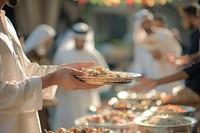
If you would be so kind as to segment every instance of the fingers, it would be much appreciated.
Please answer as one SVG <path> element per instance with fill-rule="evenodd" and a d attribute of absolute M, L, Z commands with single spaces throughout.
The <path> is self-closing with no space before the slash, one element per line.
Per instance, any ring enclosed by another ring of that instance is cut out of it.
<path fill-rule="evenodd" d="M 75 68 L 75 69 L 88 68 L 94 66 L 95 62 L 75 62 L 77 63 L 73 63 L 64 65 L 63 66 Z"/>
<path fill-rule="evenodd" d="M 75 78 L 75 82 L 74 82 L 76 85 L 76 90 L 80 90 L 78 89 L 82 90 L 95 89 L 101 86 L 97 85 L 94 85 L 88 84 L 84 82 L 80 81 L 76 79 Z"/>
<path fill-rule="evenodd" d="M 87 76 L 88 74 L 84 72 L 79 71 L 75 69 L 73 69 L 71 74 L 75 76 Z"/>
<path fill-rule="evenodd" d="M 86 68 L 88 68 L 94 66 L 95 62 L 80 62 L 78 63 L 77 64 L 77 69 Z"/>

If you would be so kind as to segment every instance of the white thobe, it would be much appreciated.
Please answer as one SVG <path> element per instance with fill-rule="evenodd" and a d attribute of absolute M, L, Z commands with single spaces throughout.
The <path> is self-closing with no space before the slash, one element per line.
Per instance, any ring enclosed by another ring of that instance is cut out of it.
<path fill-rule="evenodd" d="M 175 67 L 167 61 L 167 57 L 170 55 L 175 55 L 173 56 L 180 57 L 181 55 L 181 49 L 180 44 L 176 41 L 171 32 L 166 29 L 157 29 L 154 33 L 148 36 L 147 37 L 146 39 L 143 44 L 139 44 L 139 46 L 137 46 L 137 53 L 135 61 L 136 66 L 135 67 L 134 72 L 137 72 L 143 74 L 145 77 L 155 79 L 161 78 L 167 76 L 168 76 L 177 72 L 177 68 Z M 154 58 L 152 54 L 148 49 L 146 46 L 150 44 L 145 44 L 147 41 L 146 40 L 152 40 L 150 42 L 154 43 L 158 46 L 154 47 L 154 49 L 158 49 L 162 55 L 162 58 L 159 60 Z M 172 93 L 172 88 L 182 84 L 180 81 L 176 81 L 178 82 L 174 82 L 163 85 L 156 87 L 156 90 L 162 92 Z"/>
<path fill-rule="evenodd" d="M 99 90 L 70 91 L 65 91 L 62 89 L 58 89 L 56 95 L 58 99 L 59 105 L 56 107 L 55 112 L 54 120 L 52 125 L 54 130 L 59 127 L 63 127 L 68 128 L 72 126 L 74 126 L 74 121 L 75 119 L 83 116 L 88 114 L 89 105 L 100 106 L 100 102 L 99 91 L 104 90 L 108 90 L 110 86 L 103 86 L 99 88 L 97 89 Z M 85 48 L 81 50 L 78 50 L 74 48 L 70 49 L 67 49 L 67 44 L 61 46 L 58 50 L 55 55 L 54 61 L 52 61 L 56 64 L 61 64 L 79 61 L 95 61 L 97 67 L 98 65 L 102 66 L 106 68 L 108 68 L 107 64 L 104 59 L 102 55 L 95 49 L 89 50 Z"/>
<path fill-rule="evenodd" d="M 37 77 L 38 76 L 56 70 L 57 66 L 40 66 L 36 63 L 32 63 L 28 60 L 24 54 L 14 28 L 8 18 L 5 17 L 5 12 L 1 10 L 0 33 L 0 58 L 0 90 L 0 133 L 39 133 L 41 132 L 37 111 L 38 110 L 42 109 L 42 104 L 43 94 L 45 94 L 45 97 L 52 97 L 55 91 L 51 90 L 44 92 L 42 92 L 42 83 L 41 78 Z"/>

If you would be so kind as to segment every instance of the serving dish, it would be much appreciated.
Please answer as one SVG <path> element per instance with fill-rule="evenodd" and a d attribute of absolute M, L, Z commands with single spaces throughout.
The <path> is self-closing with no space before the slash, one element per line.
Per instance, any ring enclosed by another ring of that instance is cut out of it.
<path fill-rule="evenodd" d="M 156 114 L 160 114 L 160 115 L 164 114 L 178 116 L 189 116 L 196 111 L 196 108 L 191 106 L 177 105 L 167 104 L 169 105 L 164 105 L 160 106 L 152 107 L 149 109 L 152 113 Z"/>
<path fill-rule="evenodd" d="M 113 110 L 113 111 L 105 113 L 96 114 L 94 115 L 90 115 L 79 118 L 75 120 L 75 125 L 80 127 L 89 126 L 97 128 L 101 128 L 102 127 L 110 129 L 114 131 L 125 132 L 129 133 L 136 129 L 134 122 L 135 115 L 131 113 L 133 111 L 127 112 L 125 112 L 117 110 Z"/>
<path fill-rule="evenodd" d="M 128 72 L 111 71 L 100 66 L 99 66 L 92 69 L 82 69 L 82 71 L 88 73 L 88 75 L 86 76 L 76 76 L 76 78 L 89 84 L 101 85 L 108 84 L 125 84 L 130 83 L 136 78 L 141 76 L 141 74 Z"/>
<path fill-rule="evenodd" d="M 154 115 L 156 116 L 144 117 L 141 116 L 136 118 L 135 119 L 134 121 L 137 126 L 138 124 L 138 129 L 140 133 L 177 133 L 182 132 L 187 133 L 191 133 L 194 126 L 197 122 L 197 120 L 191 117 L 182 116 L 178 116 L 158 115 Z"/>

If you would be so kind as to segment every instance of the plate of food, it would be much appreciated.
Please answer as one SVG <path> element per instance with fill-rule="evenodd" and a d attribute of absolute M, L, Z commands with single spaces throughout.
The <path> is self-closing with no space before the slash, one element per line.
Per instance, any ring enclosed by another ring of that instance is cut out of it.
<path fill-rule="evenodd" d="M 80 70 L 89 74 L 86 76 L 76 76 L 79 80 L 83 81 L 89 84 L 103 85 L 104 84 L 125 84 L 130 83 L 136 78 L 141 76 L 141 74 L 135 73 L 126 72 L 112 71 L 101 66 L 98 66 L 94 68 L 84 68 Z"/>
<path fill-rule="evenodd" d="M 192 130 L 194 126 L 197 122 L 197 120 L 191 117 L 180 116 L 176 116 L 160 115 L 153 115 L 155 116 L 145 117 L 139 117 L 135 118 L 134 122 L 138 125 L 138 130 L 142 133 L 162 133 L 160 132 L 167 133 L 171 133 L 186 132 L 190 133 Z"/>
<path fill-rule="evenodd" d="M 97 128 L 86 126 L 81 128 L 79 127 L 72 127 L 67 130 L 66 129 L 61 127 L 57 129 L 55 133 L 57 133 L 118 133 L 109 129 L 103 128 Z M 46 133 L 54 133 L 53 131 L 47 131 L 45 130 Z"/>
<path fill-rule="evenodd" d="M 82 117 L 75 120 L 75 125 L 80 127 L 87 126 L 91 126 L 97 128 L 102 128 L 100 127 L 108 128 L 115 131 L 122 131 L 131 132 L 135 129 L 136 129 L 134 125 L 134 119 L 136 116 L 131 112 L 133 111 L 123 111 L 117 110 L 113 110 L 111 111 L 98 114 L 91 115 Z"/>
<path fill-rule="evenodd" d="M 150 108 L 150 111 L 155 114 L 163 114 L 174 115 L 178 116 L 176 115 L 183 116 L 188 116 L 197 110 L 195 109 L 197 108 L 190 106 L 177 105 L 167 104 L 169 105 L 165 105 L 153 107 Z"/>

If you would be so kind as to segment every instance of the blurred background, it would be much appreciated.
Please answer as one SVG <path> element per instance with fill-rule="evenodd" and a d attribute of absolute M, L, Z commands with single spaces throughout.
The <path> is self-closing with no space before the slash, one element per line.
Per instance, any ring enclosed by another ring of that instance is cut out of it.
<path fill-rule="evenodd" d="M 72 24 L 81 21 L 88 23 L 93 28 L 96 48 L 103 54 L 111 69 L 120 70 L 126 70 L 129 65 L 133 59 L 133 41 L 132 36 L 134 17 L 134 13 L 138 10 L 142 8 L 146 8 L 154 13 L 161 13 L 165 15 L 169 29 L 176 28 L 180 31 L 182 39 L 183 39 L 184 45 L 189 45 L 189 37 L 190 31 L 184 30 L 181 22 L 183 13 L 182 12 L 182 7 L 194 1 L 199 2 L 196 0 L 78 0 L 21 0 L 19 5 L 14 8 L 4 7 L 7 13 L 7 15 L 11 20 L 17 30 L 19 36 L 28 37 L 35 27 L 40 24 L 47 24 L 55 28 L 57 32 L 56 40 L 65 33 Z M 56 47 L 52 47 L 53 51 L 55 51 Z M 52 55 L 55 52 L 51 52 Z"/>

